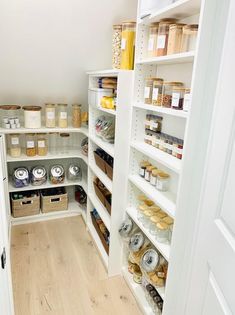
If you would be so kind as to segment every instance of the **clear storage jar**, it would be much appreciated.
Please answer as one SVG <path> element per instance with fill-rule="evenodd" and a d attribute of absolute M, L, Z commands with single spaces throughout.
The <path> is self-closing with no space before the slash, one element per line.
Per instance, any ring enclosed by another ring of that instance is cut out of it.
<path fill-rule="evenodd" d="M 176 54 L 181 52 L 181 45 L 183 32 L 183 28 L 185 24 L 171 24 L 169 28 L 169 34 L 167 51 L 167 55 Z"/>
<path fill-rule="evenodd" d="M 56 126 L 56 106 L 57 105 L 53 104 L 46 103 L 45 106 L 45 113 L 46 127 L 49 128 L 55 128 Z"/>
<path fill-rule="evenodd" d="M 67 154 L 69 151 L 70 134 L 68 133 L 60 133 L 60 152 L 63 154 Z"/>
<path fill-rule="evenodd" d="M 176 87 L 183 87 L 183 83 L 182 82 L 166 81 L 164 83 L 163 89 L 162 106 L 165 107 L 170 108 L 172 104 L 172 97 L 173 89 Z"/>
<path fill-rule="evenodd" d="M 73 128 L 81 128 L 82 123 L 81 120 L 81 104 L 72 104 L 72 124 Z"/>
<path fill-rule="evenodd" d="M 169 30 L 170 24 L 172 24 L 176 22 L 176 20 L 174 19 L 163 19 L 161 20 L 160 20 L 158 32 L 157 45 L 157 56 L 163 56 L 167 54 L 168 40 L 169 34 Z"/>
<path fill-rule="evenodd" d="M 126 70 L 133 70 L 134 66 L 135 43 L 136 26 L 136 22 L 123 22 L 122 25 L 122 33 L 121 52 L 121 69 Z"/>
<path fill-rule="evenodd" d="M 2 128 L 11 129 L 15 129 L 20 128 L 20 112 L 21 106 L 15 105 L 2 105 L 0 108 L 1 108 L 2 124 Z"/>
<path fill-rule="evenodd" d="M 24 111 L 24 124 L 25 128 L 35 129 L 40 128 L 41 128 L 41 106 L 25 106 L 23 107 Z"/>
<path fill-rule="evenodd" d="M 190 88 L 186 88 L 185 91 L 183 105 L 183 110 L 187 112 L 188 111 L 189 111 L 191 103 L 191 90 Z"/>
<path fill-rule="evenodd" d="M 178 110 L 182 110 L 183 108 L 184 98 L 185 92 L 185 88 L 174 86 L 173 90 L 172 91 L 172 102 L 171 107 L 174 109 Z"/>
<path fill-rule="evenodd" d="M 59 134 L 55 132 L 50 132 L 49 135 L 49 150 L 52 155 L 53 155 L 58 153 L 60 149 L 59 147 L 59 143 L 58 138 L 59 140 Z"/>
<path fill-rule="evenodd" d="M 113 29 L 112 44 L 112 65 L 113 69 L 120 69 L 121 65 L 121 50 L 122 32 L 122 25 L 118 25 L 113 25 Z"/>
<path fill-rule="evenodd" d="M 159 172 L 157 176 L 157 180 L 156 185 L 157 190 L 161 191 L 165 191 L 164 192 L 169 190 L 170 179 L 170 175 L 166 173 L 162 172 Z"/>
<path fill-rule="evenodd" d="M 144 103 L 147 104 L 152 104 L 152 100 L 153 84 L 154 78 L 150 77 L 148 78 L 146 78 L 145 81 L 144 98 Z"/>
<path fill-rule="evenodd" d="M 148 45 L 147 50 L 147 55 L 149 58 L 157 56 L 157 41 L 158 31 L 159 23 L 157 22 L 155 23 L 150 24 L 149 31 Z"/>
<path fill-rule="evenodd" d="M 46 156 L 48 153 L 48 147 L 47 134 L 45 133 L 39 133 L 41 134 L 37 134 L 37 154 L 40 156 Z"/>
<path fill-rule="evenodd" d="M 58 127 L 63 128 L 67 128 L 68 126 L 68 105 L 66 104 L 58 104 Z"/>
<path fill-rule="evenodd" d="M 25 135 L 26 143 L 26 155 L 30 157 L 36 156 L 37 152 L 36 139 L 36 137 L 34 133 L 30 133 L 32 134 L 27 134 Z"/>
<path fill-rule="evenodd" d="M 154 78 L 153 84 L 152 99 L 152 104 L 157 106 L 161 106 L 162 104 L 163 85 L 163 79 L 159 78 Z"/>
<path fill-rule="evenodd" d="M 157 226 L 156 226 L 161 220 L 158 216 L 154 216 L 150 218 L 152 219 L 151 220 L 150 229 L 149 229 L 151 234 L 154 236 L 158 235 L 157 234 Z"/>
<path fill-rule="evenodd" d="M 156 226 L 157 230 L 156 235 L 157 240 L 162 243 L 167 243 L 169 238 L 169 225 L 163 222 L 158 222 Z"/>
<path fill-rule="evenodd" d="M 11 157 L 16 158 L 14 157 L 19 157 L 21 154 L 20 136 L 20 134 L 10 134 L 9 137 L 9 153 Z"/>
<path fill-rule="evenodd" d="M 197 24 L 194 24 L 190 25 L 186 25 L 183 27 L 183 31 L 181 47 L 181 52 L 195 51 L 194 50 L 196 49 L 198 30 L 198 26 Z"/>

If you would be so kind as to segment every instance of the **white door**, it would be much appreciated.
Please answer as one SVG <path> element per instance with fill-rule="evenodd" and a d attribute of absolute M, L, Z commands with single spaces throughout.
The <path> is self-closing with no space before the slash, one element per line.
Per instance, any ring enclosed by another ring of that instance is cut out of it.
<path fill-rule="evenodd" d="M 207 159 L 205 162 L 205 168 L 206 172 L 202 184 L 202 190 L 199 211 L 200 216 L 196 238 L 193 262 L 191 273 L 190 288 L 188 292 L 188 298 L 184 314 L 189 315 L 220 315 L 224 314 L 229 315 L 235 314 L 235 206 L 234 202 L 235 192 L 235 88 L 234 84 L 235 64 L 235 42 L 234 38 L 235 22 L 235 2 L 233 0 L 231 4 L 224 45 L 221 68 L 216 95 L 215 105 L 210 136 Z"/>

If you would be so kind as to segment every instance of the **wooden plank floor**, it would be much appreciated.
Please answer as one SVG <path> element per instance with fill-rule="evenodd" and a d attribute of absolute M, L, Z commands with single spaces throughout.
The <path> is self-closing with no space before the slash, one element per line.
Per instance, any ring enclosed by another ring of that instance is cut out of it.
<path fill-rule="evenodd" d="M 118 276 L 108 279 L 105 269 L 89 234 L 86 230 L 81 216 L 51 221 L 15 226 L 12 229 L 12 235 L 11 254 L 14 298 L 16 315 L 41 315 L 45 314 L 62 315 L 126 315 L 139 315 L 141 314 L 136 303 L 123 278 Z"/>

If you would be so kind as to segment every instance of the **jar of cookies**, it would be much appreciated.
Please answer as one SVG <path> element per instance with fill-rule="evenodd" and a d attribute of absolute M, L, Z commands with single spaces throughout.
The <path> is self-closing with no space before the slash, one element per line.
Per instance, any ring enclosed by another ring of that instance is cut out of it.
<path fill-rule="evenodd" d="M 139 265 L 140 263 L 141 258 L 144 252 L 149 248 L 150 244 L 149 240 L 146 237 L 145 239 L 144 235 L 140 232 L 133 234 L 132 237 L 130 239 L 129 244 L 130 256 L 132 260 L 133 261 L 137 264 Z"/>

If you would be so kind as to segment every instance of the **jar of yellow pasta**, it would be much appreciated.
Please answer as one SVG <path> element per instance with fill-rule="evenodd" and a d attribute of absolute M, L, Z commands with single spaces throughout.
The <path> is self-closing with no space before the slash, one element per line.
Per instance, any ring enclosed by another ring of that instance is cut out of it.
<path fill-rule="evenodd" d="M 131 70 L 134 68 L 134 64 L 135 44 L 136 24 L 135 22 L 123 22 L 122 25 L 122 32 L 121 51 L 121 69 L 127 70 Z"/>

